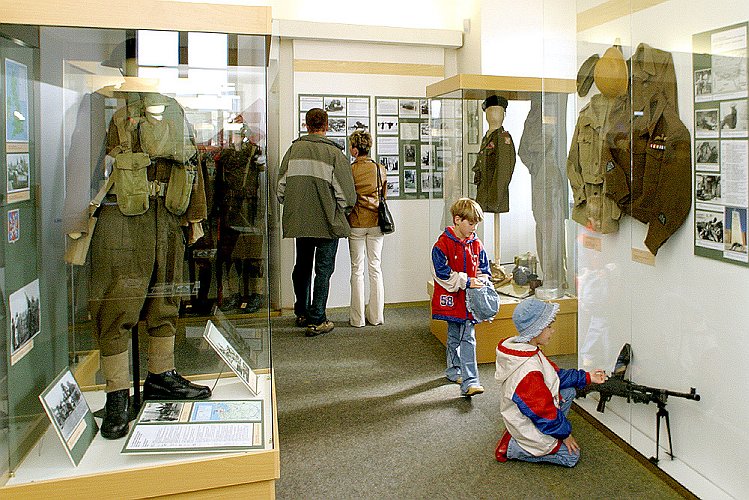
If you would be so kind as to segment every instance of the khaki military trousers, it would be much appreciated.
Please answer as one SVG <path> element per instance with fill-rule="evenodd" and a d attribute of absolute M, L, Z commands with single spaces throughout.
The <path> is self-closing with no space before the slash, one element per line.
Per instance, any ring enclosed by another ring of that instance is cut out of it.
<path fill-rule="evenodd" d="M 184 256 L 184 240 L 178 217 L 166 210 L 162 197 L 150 198 L 150 206 L 146 213 L 136 216 L 124 216 L 116 205 L 103 205 L 91 243 L 90 309 L 93 335 L 98 344 L 102 358 L 102 369 L 107 382 L 107 392 L 129 387 L 128 349 L 132 328 L 141 320 L 145 321 L 149 337 L 148 368 L 150 372 L 159 373 L 174 368 L 174 338 L 179 299 L 175 294 L 172 285 L 182 282 L 182 268 Z"/>

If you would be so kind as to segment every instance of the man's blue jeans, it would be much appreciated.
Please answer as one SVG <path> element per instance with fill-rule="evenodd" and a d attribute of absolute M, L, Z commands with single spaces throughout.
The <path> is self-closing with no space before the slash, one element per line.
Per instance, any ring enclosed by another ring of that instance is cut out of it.
<path fill-rule="evenodd" d="M 292 274 L 292 278 L 296 301 L 294 307 L 295 314 L 299 317 L 306 317 L 310 324 L 318 325 L 326 321 L 326 306 L 329 293 L 329 282 L 334 270 L 339 239 L 309 238 L 296 238 L 296 261 Z M 314 286 L 312 290 L 312 278 L 313 264 L 315 273 Z"/>
<path fill-rule="evenodd" d="M 446 356 L 447 366 L 445 374 L 448 379 L 454 381 L 462 376 L 461 393 L 465 394 L 469 387 L 480 385 L 478 377 L 476 354 L 476 343 L 474 325 L 469 319 L 468 321 L 459 322 L 447 321 L 447 327 Z"/>
<path fill-rule="evenodd" d="M 581 455 L 570 452 L 563 442 L 556 453 L 546 455 L 537 457 L 526 452 L 517 442 L 514 438 L 511 438 L 508 444 L 507 453 L 507 458 L 531 462 L 547 462 L 574 468 Z M 576 394 L 575 388 L 560 389 L 561 409 L 566 417 Z"/>

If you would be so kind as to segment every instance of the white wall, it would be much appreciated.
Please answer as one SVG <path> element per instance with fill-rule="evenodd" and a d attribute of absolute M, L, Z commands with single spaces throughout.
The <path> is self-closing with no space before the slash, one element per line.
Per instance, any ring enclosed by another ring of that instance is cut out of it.
<path fill-rule="evenodd" d="M 603 236 L 601 253 L 578 246 L 580 279 L 579 340 L 581 365 L 612 369 L 616 354 L 623 343 L 630 342 L 635 354 L 630 377 L 638 383 L 685 391 L 694 385 L 703 399 L 699 402 L 670 398 L 668 403 L 676 461 L 670 462 L 661 448 L 661 467 L 701 498 L 746 497 L 749 485 L 745 462 L 728 457 L 741 457 L 749 444 L 745 417 L 749 410 L 749 402 L 745 396 L 749 382 L 749 373 L 746 369 L 746 346 L 749 342 L 749 293 L 746 284 L 749 279 L 749 268 L 693 256 L 694 209 L 688 220 L 659 250 L 654 267 L 631 261 L 631 248 L 644 249 L 645 225 L 626 217 L 617 234 Z M 691 47 L 694 34 L 749 20 L 749 4 L 743 1 L 718 0 L 709 3 L 697 0 L 672 0 L 580 34 L 578 63 L 594 51 L 601 53 L 619 37 L 627 52 L 641 42 L 672 52 L 677 74 L 680 116 L 693 133 L 692 74 Z M 615 398 L 600 418 L 647 456 L 654 454 L 655 408 L 651 405 L 629 405 Z M 661 443 L 667 445 L 666 437 L 662 434 Z"/>
<path fill-rule="evenodd" d="M 425 264 L 437 234 L 431 234 L 425 218 L 428 213 L 429 200 L 392 200 L 388 202 L 396 223 L 396 233 L 386 236 L 382 257 L 386 304 L 427 300 L 426 283 L 430 278 L 430 268 Z M 435 77 L 380 75 L 343 74 L 296 72 L 293 76 L 293 94 L 284 99 L 287 108 L 294 107 L 289 116 L 298 117 L 298 94 L 311 94 L 370 95 L 370 115 L 374 124 L 375 108 L 375 96 L 424 96 L 426 86 L 441 79 Z M 293 59 L 362 61 L 442 65 L 446 62 L 443 48 L 389 45 L 340 41 L 318 41 L 296 40 L 293 44 Z M 348 306 L 350 302 L 350 262 L 347 239 L 341 239 L 339 245 L 336 266 L 331 282 L 328 307 Z M 294 298 L 290 278 L 293 262 L 293 240 L 284 240 L 282 251 L 282 307 L 292 308 Z M 294 123 L 293 135 L 281 147 L 285 149 L 298 131 L 298 124 Z"/>

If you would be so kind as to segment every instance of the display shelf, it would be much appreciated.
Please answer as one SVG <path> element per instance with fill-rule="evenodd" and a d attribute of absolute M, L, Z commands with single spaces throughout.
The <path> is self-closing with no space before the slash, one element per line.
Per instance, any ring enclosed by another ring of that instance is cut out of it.
<path fill-rule="evenodd" d="M 571 93 L 575 92 L 576 86 L 575 80 L 571 79 L 528 77 L 502 76 L 472 74 L 458 74 L 427 86 L 426 91 L 427 99 L 445 95 L 455 91 L 463 91 L 462 98 L 467 99 L 484 99 L 490 95 L 500 93 L 509 99 L 517 99 L 527 92 L 540 92 Z"/>
<path fill-rule="evenodd" d="M 512 320 L 512 314 L 520 300 L 500 295 L 501 302 L 499 311 L 493 320 L 479 323 L 475 325 L 476 346 L 476 358 L 478 363 L 494 363 L 496 359 L 496 346 L 502 339 L 518 335 Z M 552 337 L 549 343 L 540 349 L 548 356 L 577 353 L 577 297 L 564 297 L 550 301 L 561 305 L 554 324 L 556 333 Z M 447 321 L 431 319 L 430 324 L 430 331 L 441 343 L 446 345 L 447 331 Z M 434 288 L 434 283 L 430 280 L 427 284 L 427 293 L 431 298 Z"/>
<path fill-rule="evenodd" d="M 0 497 L 5 499 L 94 497 L 99 498 L 141 498 L 180 494 L 182 499 L 204 497 L 208 489 L 213 497 L 229 494 L 245 498 L 275 498 L 275 482 L 280 476 L 280 467 L 274 391 L 270 372 L 258 376 L 263 385 L 262 396 L 265 402 L 264 420 L 272 425 L 267 426 L 264 438 L 265 450 L 242 453 L 211 453 L 144 455 L 124 455 L 120 453 L 125 439 L 107 440 L 97 434 L 78 468 L 72 465 L 51 426 L 0 491 Z M 217 380 L 213 399 L 250 399 L 251 395 L 239 379 L 234 377 Z M 98 408 L 104 405 L 105 394 L 101 391 L 84 393 L 90 408 Z"/>

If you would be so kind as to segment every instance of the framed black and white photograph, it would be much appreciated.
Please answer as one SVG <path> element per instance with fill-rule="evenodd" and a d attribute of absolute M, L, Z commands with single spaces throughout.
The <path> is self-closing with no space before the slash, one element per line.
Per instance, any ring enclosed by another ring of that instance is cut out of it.
<path fill-rule="evenodd" d="M 443 172 L 432 172 L 432 191 L 436 193 L 438 192 L 441 193 L 443 188 Z"/>
<path fill-rule="evenodd" d="M 699 140 L 695 142 L 695 156 L 696 162 L 700 170 L 718 171 L 719 167 L 719 142 L 716 140 Z"/>
<path fill-rule="evenodd" d="M 419 124 L 420 130 L 420 140 L 423 142 L 427 142 L 430 140 L 431 132 L 431 127 L 428 121 L 424 121 Z"/>
<path fill-rule="evenodd" d="M 720 124 L 718 109 L 709 109 L 705 110 L 695 110 L 695 137 L 718 137 L 718 133 Z"/>
<path fill-rule="evenodd" d="M 404 166 L 416 166 L 416 145 L 412 143 L 408 143 L 403 145 L 403 156 Z"/>
<path fill-rule="evenodd" d="M 694 73 L 695 97 L 695 102 L 700 102 L 712 100 L 712 72 L 711 68 L 706 69 L 696 70 Z"/>
<path fill-rule="evenodd" d="M 300 113 L 299 126 L 299 130 L 300 134 L 306 134 L 308 131 L 305 117 L 305 113 Z"/>
<path fill-rule="evenodd" d="M 33 338 L 40 333 L 41 315 L 39 280 L 37 279 L 9 295 L 9 312 L 11 328 L 11 360 L 21 353 L 25 353 L 33 347 Z M 18 358 L 11 362 L 17 362 Z"/>
<path fill-rule="evenodd" d="M 377 116 L 376 122 L 377 132 L 378 134 L 389 135 L 397 135 L 399 130 L 398 123 L 398 116 Z"/>
<path fill-rule="evenodd" d="M 328 122 L 328 135 L 346 135 L 347 126 L 346 119 L 347 118 L 329 117 Z"/>
<path fill-rule="evenodd" d="M 434 145 L 426 144 L 421 144 L 420 153 L 420 164 L 423 169 L 430 169 L 434 167 L 435 162 Z"/>
<path fill-rule="evenodd" d="M 725 101 L 720 103 L 720 137 L 747 137 L 749 130 L 749 118 L 747 114 L 747 99 L 741 99 L 739 100 Z"/>
<path fill-rule="evenodd" d="M 348 152 L 347 139 L 345 136 L 341 137 L 329 136 L 327 136 L 327 138 L 336 144 L 337 144 L 340 149 L 346 153 Z"/>
<path fill-rule="evenodd" d="M 347 117 L 347 132 L 349 136 L 352 133 L 357 130 L 369 131 L 369 122 L 368 118 L 362 117 Z"/>
<path fill-rule="evenodd" d="M 422 170 L 420 180 L 421 188 L 421 192 L 428 193 L 432 191 L 432 172 L 423 172 Z"/>
<path fill-rule="evenodd" d="M 723 221 L 724 217 L 722 212 L 713 212 L 701 210 L 695 210 L 695 216 L 696 244 L 699 246 L 721 250 L 723 249 Z"/>
<path fill-rule="evenodd" d="M 403 193 L 417 193 L 417 171 L 414 169 L 405 169 L 404 172 Z"/>
<path fill-rule="evenodd" d="M 346 102 L 347 102 L 345 97 L 324 97 L 324 107 L 323 109 L 327 112 L 329 116 L 332 115 L 336 116 L 339 115 L 346 115 Z"/>
<path fill-rule="evenodd" d="M 717 174 L 712 174 L 700 173 L 698 172 L 695 177 L 695 193 L 697 201 L 718 204 L 723 203 L 721 188 L 721 176 Z"/>
<path fill-rule="evenodd" d="M 6 162 L 7 182 L 6 189 L 8 202 L 14 202 L 26 200 L 30 199 L 30 160 L 29 153 L 11 153 L 6 155 Z"/>
<path fill-rule="evenodd" d="M 420 115 L 422 119 L 431 117 L 430 116 L 429 109 L 429 103 L 427 99 L 420 99 Z"/>
<path fill-rule="evenodd" d="M 145 402 L 138 421 L 139 423 L 158 422 L 180 422 L 185 407 L 185 403 L 173 401 L 160 401 L 158 402 Z M 186 419 L 187 415 L 182 418 Z"/>
<path fill-rule="evenodd" d="M 468 144 L 478 144 L 479 140 L 480 119 L 479 116 L 479 100 L 470 100 L 466 102 L 467 139 Z"/>
<path fill-rule="evenodd" d="M 387 189 L 386 193 L 388 198 L 400 197 L 400 191 L 399 180 L 398 176 L 387 176 Z"/>
<path fill-rule="evenodd" d="M 399 102 L 398 116 L 402 118 L 419 118 L 420 112 L 419 99 L 406 99 L 402 98 L 398 100 Z"/>
<path fill-rule="evenodd" d="M 254 372 L 245 360 L 231 344 L 220 330 L 216 326 L 212 321 L 208 320 L 204 331 L 203 336 L 209 344 L 236 375 L 247 387 L 253 395 L 257 395 L 258 389 L 257 378 Z"/>
<path fill-rule="evenodd" d="M 397 174 L 399 170 L 399 156 L 380 156 L 379 161 L 385 168 L 388 174 Z"/>
<path fill-rule="evenodd" d="M 77 466 L 98 430 L 98 427 L 87 403 L 75 379 L 69 369 L 65 368 L 61 374 L 39 395 L 39 399 L 66 451 L 72 462 Z"/>
<path fill-rule="evenodd" d="M 715 98 L 731 98 L 745 96 L 747 95 L 747 71 L 746 46 L 741 50 L 737 50 L 736 55 L 720 54 L 713 54 L 711 58 L 713 83 L 713 94 Z"/>

